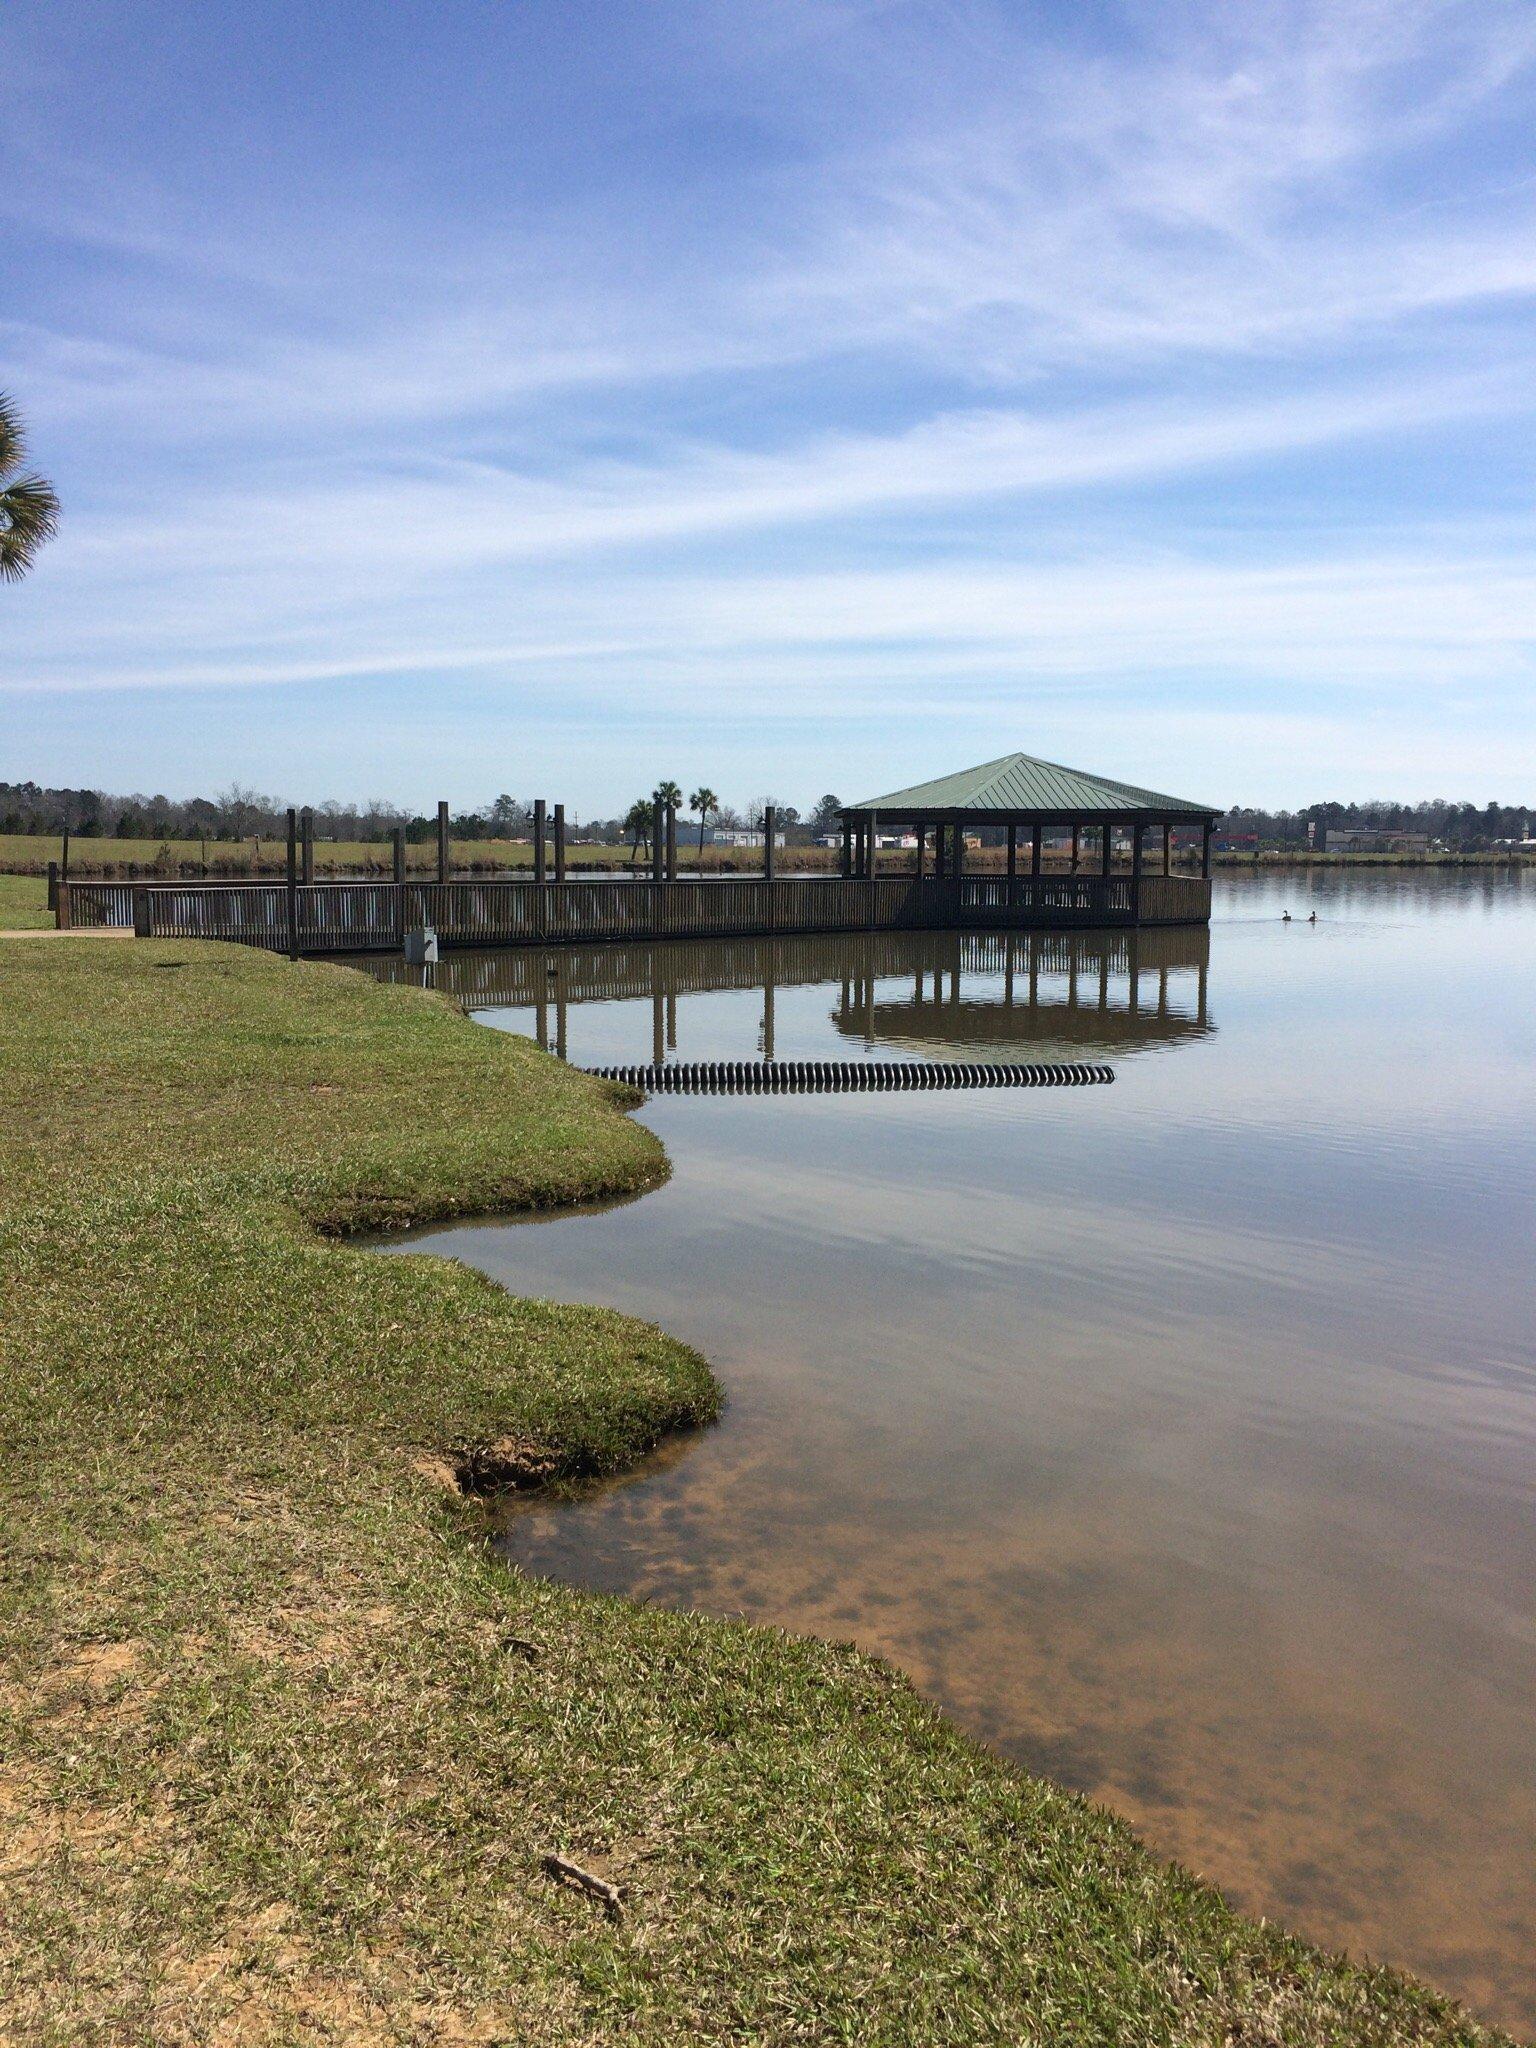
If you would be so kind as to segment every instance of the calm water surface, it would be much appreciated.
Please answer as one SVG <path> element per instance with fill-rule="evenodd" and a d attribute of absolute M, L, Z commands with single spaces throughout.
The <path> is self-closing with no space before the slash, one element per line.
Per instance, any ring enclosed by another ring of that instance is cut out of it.
<path fill-rule="evenodd" d="M 504 1548 L 523 1567 L 600 1588 L 849 1638 L 896 1660 L 965 1725 L 1009 1755 L 1127 1812 L 1152 1844 L 1218 1881 L 1236 1901 L 1335 1945 L 1413 1966 L 1487 2015 L 1536 2033 L 1536 1361 L 1531 1279 L 1536 1203 L 1536 879 L 1427 874 L 1224 881 L 1211 934 L 1144 935 L 1133 963 L 1125 939 L 870 938 L 465 956 L 439 970 L 487 1023 L 560 1041 L 575 1061 L 756 1057 L 858 1056 L 1110 1058 L 1115 1086 L 1062 1092 L 656 1099 L 644 1109 L 675 1165 L 671 1184 L 631 1205 L 543 1222 L 458 1226 L 430 1238 L 520 1292 L 607 1302 L 661 1322 L 709 1356 L 730 1395 L 723 1425 L 581 1503 L 517 1513 Z"/>

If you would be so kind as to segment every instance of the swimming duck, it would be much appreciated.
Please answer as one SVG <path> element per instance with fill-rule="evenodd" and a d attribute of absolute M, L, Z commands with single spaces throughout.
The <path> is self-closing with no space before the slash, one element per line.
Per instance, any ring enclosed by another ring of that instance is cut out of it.
<path fill-rule="evenodd" d="M 1311 924 L 1314 924 L 1318 921 L 1315 909 L 1309 916 L 1307 921 Z"/>
<path fill-rule="evenodd" d="M 1282 914 L 1282 921 L 1288 922 L 1292 921 L 1291 913 L 1286 909 Z"/>

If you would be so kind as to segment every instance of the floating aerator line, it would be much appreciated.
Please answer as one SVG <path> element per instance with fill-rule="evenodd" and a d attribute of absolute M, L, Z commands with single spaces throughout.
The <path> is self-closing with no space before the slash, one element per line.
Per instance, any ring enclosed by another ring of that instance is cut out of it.
<path fill-rule="evenodd" d="M 598 1077 L 628 1085 L 646 1092 L 727 1093 L 1070 1086 L 1111 1083 L 1115 1071 L 1108 1065 L 1076 1063 L 1039 1064 L 947 1062 L 819 1061 L 753 1061 L 607 1066 L 587 1070 Z"/>

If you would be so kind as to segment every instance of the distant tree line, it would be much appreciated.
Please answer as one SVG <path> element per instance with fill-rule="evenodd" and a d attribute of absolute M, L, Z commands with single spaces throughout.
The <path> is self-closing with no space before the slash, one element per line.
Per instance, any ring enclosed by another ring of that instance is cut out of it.
<path fill-rule="evenodd" d="M 1313 826 L 1325 826 L 1331 832 L 1403 832 L 1421 834 L 1453 851 L 1485 851 L 1498 843 L 1527 837 L 1536 814 L 1536 804 L 1472 803 L 1439 798 L 1412 804 L 1375 800 L 1355 803 L 1327 802 L 1312 804 L 1295 811 L 1235 806 L 1222 819 L 1222 829 L 1235 835 L 1254 835 L 1261 846 L 1304 848 L 1315 836 Z"/>
<path fill-rule="evenodd" d="M 231 843 L 278 838 L 286 829 L 284 801 L 238 784 L 212 796 L 177 800 L 162 794 L 110 794 L 92 789 L 48 788 L 33 782 L 0 782 L 0 833 L 56 835 L 67 828 L 75 837 L 134 840 L 202 840 Z M 739 809 L 723 802 L 705 785 L 684 802 L 679 784 L 664 781 L 651 796 L 638 799 L 621 818 L 581 820 L 570 828 L 582 839 L 607 844 L 648 844 L 654 795 L 672 800 L 685 820 L 690 814 L 702 840 L 706 830 L 760 827 L 766 805 L 774 805 L 779 827 L 802 839 L 837 828 L 838 797 L 828 793 L 805 813 L 770 796 L 751 799 Z M 325 840 L 383 843 L 398 826 L 409 841 L 428 841 L 436 834 L 436 814 L 418 814 L 381 798 L 358 804 L 329 801 L 314 806 L 317 836 Z M 451 831 L 460 840 L 525 839 L 532 831 L 533 801 L 502 794 L 481 809 L 452 815 Z"/>

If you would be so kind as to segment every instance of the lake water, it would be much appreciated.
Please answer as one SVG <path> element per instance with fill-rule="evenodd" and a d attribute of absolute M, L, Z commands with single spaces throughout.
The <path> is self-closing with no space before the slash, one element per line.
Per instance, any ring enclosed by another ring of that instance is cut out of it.
<path fill-rule="evenodd" d="M 1116 1066 L 1114 1086 L 1063 1091 L 657 1098 L 643 1110 L 674 1162 L 668 1187 L 607 1211 L 413 1234 L 525 1293 L 610 1303 L 662 1323 L 710 1357 L 730 1397 L 724 1423 L 577 1505 L 536 1504 L 512 1516 L 503 1547 L 529 1571 L 852 1640 L 894 1659 L 968 1728 L 1013 1758 L 1107 1802 L 1238 1901 L 1327 1943 L 1413 1967 L 1487 2016 L 1536 2032 L 1536 984 L 1536 878 L 1424 872 L 1220 879 L 1211 933 L 1001 939 L 930 935 L 452 957 L 438 972 L 491 1025 L 538 1034 L 579 1062 L 778 1057 L 1102 1058 Z"/>

